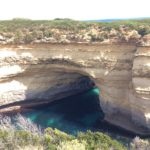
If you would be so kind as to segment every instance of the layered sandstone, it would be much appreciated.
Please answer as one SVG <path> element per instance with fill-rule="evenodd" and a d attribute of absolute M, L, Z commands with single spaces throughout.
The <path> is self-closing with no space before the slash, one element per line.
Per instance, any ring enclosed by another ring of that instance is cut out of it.
<path fill-rule="evenodd" d="M 113 124 L 142 135 L 150 135 L 150 58 L 150 47 L 139 47 L 134 44 L 125 43 L 101 44 L 96 43 L 82 44 L 77 43 L 75 44 L 41 44 L 19 45 L 9 46 L 11 45 L 4 45 L 0 47 L 0 107 L 2 112 L 6 108 L 14 106 L 30 107 L 32 105 L 47 103 L 56 100 L 81 92 L 90 88 L 96 85 L 100 90 L 100 102 L 102 109 L 105 114 L 105 120 Z"/>

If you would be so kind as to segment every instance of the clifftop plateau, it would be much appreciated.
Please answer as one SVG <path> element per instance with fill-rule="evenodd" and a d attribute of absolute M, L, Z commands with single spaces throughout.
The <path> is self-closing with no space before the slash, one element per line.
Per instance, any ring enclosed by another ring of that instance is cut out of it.
<path fill-rule="evenodd" d="M 23 19 L 12 19 L 14 20 L 6 21 L 0 21 L 0 44 L 13 44 L 46 43 L 103 43 L 128 42 L 146 46 L 146 45 L 150 45 L 149 41 L 150 37 L 150 19 L 140 20 L 118 21 L 108 23 L 96 22 L 81 22 L 68 19 L 57 19 L 50 21 L 42 20 L 44 21 L 35 21 Z"/>

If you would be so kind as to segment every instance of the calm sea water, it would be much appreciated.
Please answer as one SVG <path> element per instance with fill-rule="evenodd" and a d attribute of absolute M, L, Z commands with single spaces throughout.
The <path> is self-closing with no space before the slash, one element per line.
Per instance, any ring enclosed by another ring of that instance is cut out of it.
<path fill-rule="evenodd" d="M 103 119 L 104 115 L 100 107 L 99 94 L 99 89 L 95 88 L 84 93 L 73 96 L 56 101 L 49 104 L 50 105 L 35 107 L 31 110 L 33 111 L 21 113 L 22 115 L 43 128 L 49 127 L 56 128 L 71 134 L 75 134 L 79 131 L 95 130 L 98 128 L 96 127 L 98 122 Z"/>
<path fill-rule="evenodd" d="M 100 104 L 99 96 L 100 92 L 98 88 L 94 88 L 90 90 L 80 94 L 69 97 L 59 100 L 53 102 L 45 106 L 40 106 L 32 108 L 32 110 L 28 112 L 22 112 L 21 114 L 26 118 L 30 120 L 35 123 L 42 128 L 50 127 L 59 129 L 60 130 L 70 134 L 76 135 L 78 131 L 86 132 L 87 130 L 98 131 L 106 132 L 110 134 L 115 136 L 118 135 L 129 136 L 133 136 L 132 134 L 128 133 L 128 132 L 111 125 L 103 121 L 104 115 L 104 114 L 101 109 Z"/>

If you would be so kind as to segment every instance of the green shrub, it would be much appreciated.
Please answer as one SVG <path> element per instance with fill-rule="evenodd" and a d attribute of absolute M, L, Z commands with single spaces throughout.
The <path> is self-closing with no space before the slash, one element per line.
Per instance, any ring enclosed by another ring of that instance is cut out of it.
<path fill-rule="evenodd" d="M 46 37 L 52 37 L 53 33 L 49 30 L 47 29 L 43 32 L 43 36 Z"/>
<path fill-rule="evenodd" d="M 146 28 L 138 28 L 137 30 L 139 34 L 143 36 L 150 33 L 150 29 Z"/>
<path fill-rule="evenodd" d="M 20 31 L 16 31 L 14 38 L 14 42 L 17 44 L 24 40 L 24 36 L 22 32 Z"/>
<path fill-rule="evenodd" d="M 58 144 L 62 141 L 70 141 L 74 139 L 75 137 L 71 135 L 66 134 L 66 133 L 61 131 L 57 129 L 48 128 L 45 130 L 45 134 L 47 135 L 51 135 L 51 139 L 53 139 L 51 141 L 56 144 Z"/>
<path fill-rule="evenodd" d="M 31 43 L 34 39 L 33 35 L 31 33 L 27 33 L 24 38 L 24 42 L 28 44 L 29 43 Z"/>
<path fill-rule="evenodd" d="M 84 142 L 80 142 L 76 139 L 71 141 L 66 141 L 62 142 L 58 145 L 57 150 L 86 150 L 86 143 Z"/>
<path fill-rule="evenodd" d="M 39 39 L 37 40 L 43 39 L 44 36 L 42 31 L 35 31 L 35 30 L 31 33 L 32 39 L 30 40 Z"/>
<path fill-rule="evenodd" d="M 87 149 L 90 150 L 94 150 L 98 149 L 103 150 L 110 150 L 110 148 L 117 150 L 125 150 L 126 148 L 120 143 L 115 140 L 114 140 L 107 135 L 104 134 L 99 132 L 94 132 L 88 131 L 85 133 L 79 133 L 77 137 L 78 140 L 81 141 L 85 141 L 87 144 Z"/>

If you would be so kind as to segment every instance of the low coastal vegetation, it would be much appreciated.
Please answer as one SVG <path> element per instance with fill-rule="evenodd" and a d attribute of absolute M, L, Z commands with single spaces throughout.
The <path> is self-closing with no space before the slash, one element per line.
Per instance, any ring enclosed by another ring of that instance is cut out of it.
<path fill-rule="evenodd" d="M 117 21 L 109 22 L 97 22 L 81 21 L 77 21 L 69 19 L 59 19 L 59 18 L 52 20 L 34 20 L 17 18 L 12 20 L 0 21 L 0 44 L 17 44 L 40 43 L 64 43 L 81 42 L 85 43 L 90 42 L 106 42 L 110 41 L 115 42 L 113 41 L 130 42 L 141 42 L 141 39 L 145 36 L 147 36 L 143 39 L 150 37 L 146 37 L 150 34 L 150 19 L 136 20 Z"/>
<path fill-rule="evenodd" d="M 150 149 L 150 144 L 148 140 L 143 140 L 137 137 L 129 144 L 124 144 L 123 142 L 115 140 L 109 136 L 103 133 L 99 132 L 94 132 L 88 131 L 84 133 L 80 132 L 75 136 L 67 134 L 57 129 L 48 128 L 46 129 L 41 129 L 31 122 L 20 115 L 18 115 L 15 126 L 13 125 L 10 118 L 5 116 L 1 116 L 0 125 L 0 150 L 27 150 L 31 149 L 36 150 L 128 150 L 126 149 L 135 150 L 146 150 Z"/>
<path fill-rule="evenodd" d="M 81 133 L 76 137 L 67 134 L 56 129 L 47 128 L 43 134 L 41 135 L 34 134 L 28 131 L 18 130 L 0 130 L 0 135 L 1 143 L 0 149 L 7 150 L 27 149 L 28 148 L 29 150 L 31 146 L 33 150 L 34 149 L 51 150 L 108 150 L 112 149 L 121 150 L 125 150 L 126 148 L 120 143 L 112 139 L 108 136 L 104 134 L 99 132 L 95 132 L 87 131 L 87 133 Z"/>

